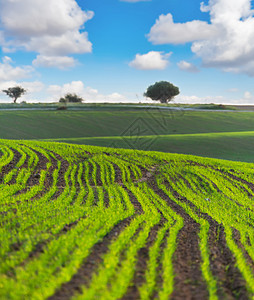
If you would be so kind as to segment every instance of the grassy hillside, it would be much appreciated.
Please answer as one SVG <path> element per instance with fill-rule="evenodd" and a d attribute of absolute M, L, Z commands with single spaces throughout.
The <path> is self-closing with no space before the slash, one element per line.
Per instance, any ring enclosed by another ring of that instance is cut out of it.
<path fill-rule="evenodd" d="M 200 133 L 223 132 L 254 131 L 254 114 L 251 112 L 218 112 L 210 111 L 206 112 L 202 111 L 163 111 L 151 109 L 137 110 L 130 110 L 126 111 L 122 109 L 111 111 L 101 109 L 93 111 L 40 111 L 36 110 L 32 111 L 0 111 L 0 138 L 13 139 L 29 139 L 64 138 L 114 136 L 129 135 L 131 130 L 135 134 L 139 128 L 140 135 L 153 135 L 158 134 L 162 135 L 175 134 L 189 134 Z"/>
<path fill-rule="evenodd" d="M 254 295 L 254 210 L 253 206 L 254 190 L 254 164 L 233 162 L 182 155 L 153 152 L 136 151 L 44 142 L 0 140 L 0 244 L 0 299 L 165 299 L 253 299 Z"/>
<path fill-rule="evenodd" d="M 106 147 L 111 146 L 115 148 L 140 149 L 173 153 L 197 155 L 207 157 L 249 162 L 254 162 L 254 131 L 249 131 L 247 132 L 205 133 L 199 134 L 186 134 L 170 135 L 127 137 L 129 136 L 115 137 L 105 137 L 83 138 L 57 139 L 52 139 L 51 141 L 98 146 L 102 146 Z"/>
<path fill-rule="evenodd" d="M 254 125 L 254 112 L 196 111 L 173 111 L 154 109 L 130 109 L 126 110 L 121 107 L 112 109 L 105 107 L 100 107 L 89 111 L 41 111 L 37 110 L 31 111 L 0 111 L 0 138 L 13 139 L 49 139 L 73 143 L 102 146 L 110 146 L 118 148 L 126 148 L 190 154 L 241 161 L 252 162 L 254 155 L 254 139 L 253 135 Z"/>

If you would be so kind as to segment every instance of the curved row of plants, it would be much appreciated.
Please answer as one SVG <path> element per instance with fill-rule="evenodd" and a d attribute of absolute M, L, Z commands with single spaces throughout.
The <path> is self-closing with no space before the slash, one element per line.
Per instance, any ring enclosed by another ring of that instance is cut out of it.
<path fill-rule="evenodd" d="M 115 149 L 42 142 L 0 140 L 0 299 L 56 299 L 61 296 L 71 299 L 155 299 L 183 298 L 187 295 L 194 297 L 198 293 L 208 299 L 221 299 L 242 297 L 253 299 L 254 292 L 254 165 L 180 155 Z"/>

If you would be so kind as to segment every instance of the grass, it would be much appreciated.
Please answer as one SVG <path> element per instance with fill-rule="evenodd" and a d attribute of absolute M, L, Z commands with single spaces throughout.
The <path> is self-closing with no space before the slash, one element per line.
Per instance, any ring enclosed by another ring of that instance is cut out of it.
<path fill-rule="evenodd" d="M 157 151 L 197 155 L 215 158 L 252 162 L 254 154 L 254 112 L 194 111 L 171 111 L 155 109 L 143 109 L 116 107 L 104 105 L 91 110 L 83 111 L 48 111 L 44 110 L 22 111 L 0 111 L 0 138 L 11 139 L 40 139 L 79 144 L 85 144 L 89 145 Z"/>
<path fill-rule="evenodd" d="M 48 111 L 44 110 L 24 111 L 0 111 L 0 138 L 11 139 L 41 139 L 78 144 L 146 150 L 198 155 L 208 157 L 249 162 L 253 162 L 254 152 L 254 112 L 194 111 L 171 111 L 156 109 L 137 109 L 131 108 L 127 110 L 122 107 L 115 106 L 113 110 L 111 106 L 103 105 L 89 111 Z"/>
<path fill-rule="evenodd" d="M 8 139 L 34 139 L 75 138 L 130 135 L 130 130 L 137 131 L 137 126 L 142 136 L 153 135 L 186 134 L 205 133 L 226 132 L 253 131 L 254 125 L 253 112 L 218 112 L 210 111 L 206 112 L 194 111 L 161 111 L 157 109 L 131 110 L 126 111 L 123 109 L 113 111 L 100 109 L 102 110 L 84 111 L 0 111 L 0 137 Z"/>
<path fill-rule="evenodd" d="M 98 146 L 106 146 L 104 147 L 112 146 L 116 148 L 122 148 L 158 151 L 183 154 L 187 154 L 238 161 L 254 162 L 254 131 L 249 131 L 245 132 L 208 133 L 196 134 L 158 135 L 132 137 L 104 137 L 84 138 L 54 139 L 51 141 Z"/>
<path fill-rule="evenodd" d="M 172 102 L 167 104 L 164 103 L 162 104 L 156 101 L 151 103 L 108 103 L 109 102 L 101 103 L 68 103 L 67 106 L 68 109 L 72 109 L 79 108 L 77 109 L 96 108 L 114 108 L 119 107 L 142 106 L 150 106 L 161 107 L 159 106 L 176 107 L 192 108 L 201 109 L 215 109 L 224 110 L 226 109 L 233 110 L 237 108 L 231 105 L 220 105 L 211 103 L 209 104 L 180 104 Z M 0 103 L 0 109 L 16 109 L 20 108 L 41 109 L 48 109 L 53 108 L 55 109 L 64 104 L 58 102 L 44 103 L 28 103 L 22 102 L 24 103 Z"/>

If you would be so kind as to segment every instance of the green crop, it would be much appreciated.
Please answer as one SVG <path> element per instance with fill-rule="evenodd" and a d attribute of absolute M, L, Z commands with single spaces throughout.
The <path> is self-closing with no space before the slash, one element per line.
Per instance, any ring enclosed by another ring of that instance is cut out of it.
<path fill-rule="evenodd" d="M 233 299 L 244 290 L 244 298 L 254 299 L 254 164 L 233 162 L 183 155 L 95 147 L 48 142 L 0 140 L 0 299 L 46 299 L 54 295 L 68 291 L 68 297 L 74 299 L 120 299 L 124 297 L 136 299 L 169 299 L 179 292 L 175 286 L 194 285 L 188 290 L 196 291 L 191 274 L 194 264 L 199 271 L 199 279 L 209 299 L 225 299 L 229 296 Z M 182 235 L 191 241 L 199 258 L 195 261 L 177 261 L 177 255 L 183 250 Z M 223 271 L 219 260 L 217 265 L 216 258 L 228 252 Z M 233 281 L 242 283 L 239 291 L 230 288 Z M 179 283 L 180 278 L 188 271 L 189 277 Z M 189 234 L 188 229 L 190 224 L 196 230 Z M 230 277 L 228 269 L 235 274 Z M 184 295 L 188 298 L 195 297 L 191 295 Z M 222 239 L 226 245 L 220 244 Z M 176 267 L 179 262 L 181 268 Z"/>

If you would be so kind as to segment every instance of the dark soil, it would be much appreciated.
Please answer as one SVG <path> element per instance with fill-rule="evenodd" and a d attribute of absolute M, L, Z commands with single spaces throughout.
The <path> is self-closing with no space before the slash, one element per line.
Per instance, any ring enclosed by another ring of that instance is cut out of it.
<path fill-rule="evenodd" d="M 55 294 L 48 298 L 48 300 L 66 300 L 71 298 L 77 292 L 81 292 L 81 285 L 88 285 L 91 279 L 94 272 L 95 272 L 102 260 L 103 255 L 107 252 L 109 244 L 113 242 L 124 228 L 128 226 L 132 218 L 129 218 L 124 220 L 119 223 L 104 237 L 102 241 L 95 244 L 91 251 L 90 255 L 87 257 L 77 272 L 70 281 L 62 285 L 61 287 Z"/>
<path fill-rule="evenodd" d="M 142 285 L 145 281 L 145 272 L 147 268 L 147 265 L 149 257 L 149 250 L 156 240 L 158 232 L 163 225 L 165 220 L 161 220 L 161 222 L 153 227 L 150 232 L 145 246 L 139 250 L 137 257 L 138 257 L 137 262 L 135 268 L 135 272 L 133 280 L 128 289 L 126 293 L 122 298 L 122 300 L 137 299 L 139 299 L 139 292 L 138 288 L 142 286 Z M 160 260 L 165 244 L 161 247 L 159 255 L 158 260 Z M 159 275 L 158 278 L 156 279 L 159 279 Z"/>
<path fill-rule="evenodd" d="M 3 183 L 4 176 L 8 173 L 14 168 L 16 168 L 16 166 L 21 157 L 21 156 L 20 152 L 14 149 L 10 148 L 14 154 L 14 156 L 11 162 L 4 166 L 2 168 L 0 175 L 0 183 Z"/>
<path fill-rule="evenodd" d="M 236 261 L 228 247 L 226 243 L 225 235 L 223 226 L 219 225 L 214 222 L 214 223 L 210 225 L 209 236 L 209 243 L 210 259 L 211 263 L 210 267 L 212 272 L 219 280 L 217 280 L 218 289 L 218 293 L 219 299 L 241 299 L 245 300 L 249 299 L 245 283 L 239 271 L 235 266 Z"/>
<path fill-rule="evenodd" d="M 156 193 L 163 199 L 167 202 L 172 209 L 184 218 L 184 227 L 181 229 L 177 239 L 177 247 L 174 256 L 175 287 L 172 295 L 172 299 L 208 299 L 208 294 L 207 290 L 206 285 L 202 276 L 201 269 L 201 257 L 199 247 L 199 241 L 198 237 L 199 229 L 199 225 L 178 205 L 172 200 L 161 190 L 155 185 L 153 187 Z"/>

